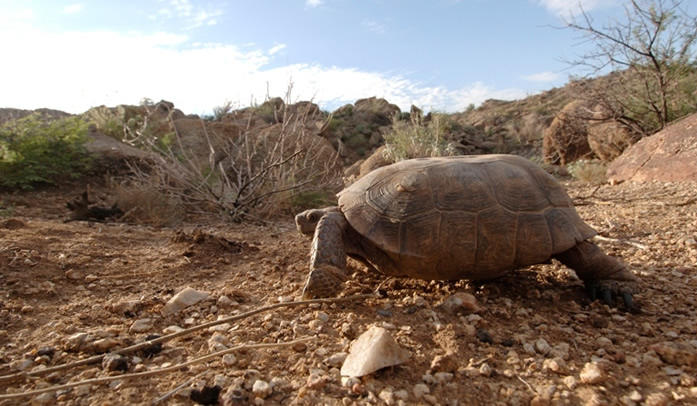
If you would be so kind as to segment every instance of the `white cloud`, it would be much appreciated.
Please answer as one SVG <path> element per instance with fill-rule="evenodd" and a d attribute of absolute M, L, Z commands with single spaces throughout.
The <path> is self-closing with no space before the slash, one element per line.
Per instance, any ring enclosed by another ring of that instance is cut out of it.
<path fill-rule="evenodd" d="M 587 12 L 599 7 L 609 5 L 609 3 L 616 3 L 616 0 L 537 0 L 538 3 L 546 8 L 551 12 L 563 18 L 570 18 L 579 15 L 582 9 Z"/>
<path fill-rule="evenodd" d="M 83 5 L 79 3 L 75 3 L 65 6 L 63 9 L 63 13 L 66 14 L 74 14 L 78 13 L 83 10 Z"/>
<path fill-rule="evenodd" d="M 286 44 L 278 44 L 269 49 L 268 51 L 268 55 L 272 56 L 279 52 L 287 47 Z"/>
<path fill-rule="evenodd" d="M 186 113 L 208 114 L 213 107 L 229 100 L 238 105 L 247 105 L 252 98 L 261 101 L 267 93 L 273 96 L 284 95 L 290 81 L 294 84 L 294 100 L 313 100 L 328 110 L 367 96 L 383 97 L 406 111 L 412 103 L 428 110 L 461 111 L 471 103 L 477 104 L 489 98 L 511 99 L 524 96 L 524 91 L 513 89 L 494 89 L 478 82 L 454 91 L 442 86 L 428 86 L 401 76 L 341 67 L 328 67 L 315 64 L 297 64 L 270 68 L 273 56 L 281 48 L 282 43 L 266 51 L 256 47 L 225 44 L 192 44 L 187 36 L 165 33 L 147 35 L 104 31 L 55 33 L 38 31 L 30 25 L 11 29 L 0 25 L 0 35 L 7 37 L 11 34 L 15 41 L 0 41 L 0 55 L 13 55 L 13 64 L 0 64 L 0 77 L 14 78 L 4 83 L 0 98 L 0 106 L 32 109 L 45 106 L 77 114 L 97 105 L 137 104 L 144 97 L 169 100 Z M 51 69 L 45 69 L 48 61 Z"/>
<path fill-rule="evenodd" d="M 306 0 L 305 4 L 309 7 L 317 7 L 323 4 L 324 0 Z"/>
<path fill-rule="evenodd" d="M 525 76 L 523 76 L 523 79 L 534 82 L 553 82 L 558 80 L 563 77 L 558 73 L 546 71 L 545 72 L 541 72 Z"/>
<path fill-rule="evenodd" d="M 202 7 L 197 7 L 191 4 L 190 0 L 160 0 L 161 3 L 164 2 L 169 6 L 160 8 L 156 14 L 149 17 L 154 20 L 163 18 L 166 19 L 177 18 L 184 21 L 184 29 L 192 29 L 204 26 L 211 26 L 217 24 L 220 16 L 224 14 L 223 10 L 219 9 L 206 9 Z"/>
<path fill-rule="evenodd" d="M 385 33 L 386 29 L 385 25 L 374 20 L 363 20 L 362 25 L 370 31 L 379 34 L 381 34 Z"/>

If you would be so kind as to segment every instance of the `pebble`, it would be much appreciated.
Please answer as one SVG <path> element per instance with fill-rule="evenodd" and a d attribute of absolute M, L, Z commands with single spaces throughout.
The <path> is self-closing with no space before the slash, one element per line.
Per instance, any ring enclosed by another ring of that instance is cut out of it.
<path fill-rule="evenodd" d="M 565 386 L 566 385 L 570 390 L 574 390 L 578 385 L 578 380 L 573 376 L 567 376 L 562 379 L 562 380 Z"/>
<path fill-rule="evenodd" d="M 219 307 L 229 307 L 238 305 L 239 303 L 231 299 L 227 296 L 223 295 L 218 298 L 217 302 L 216 302 Z"/>
<path fill-rule="evenodd" d="M 643 397 L 640 392 L 636 391 L 638 390 L 633 390 L 633 391 L 629 393 L 628 397 L 631 401 L 636 402 L 640 402 L 643 398 Z"/>
<path fill-rule="evenodd" d="M 454 374 L 450 372 L 437 372 L 433 375 L 434 377 L 436 382 L 440 384 L 446 383 L 452 381 L 454 377 Z"/>
<path fill-rule="evenodd" d="M 464 292 L 456 292 L 456 293 L 448 297 L 441 305 L 443 309 L 452 313 L 456 313 L 460 311 L 473 312 L 477 312 L 481 310 L 481 308 L 478 304 L 476 298 L 471 294 Z"/>
<path fill-rule="evenodd" d="M 582 370 L 579 375 L 581 382 L 588 384 L 597 384 L 607 380 L 607 376 L 597 363 L 594 362 L 590 362 L 585 364 Z"/>
<path fill-rule="evenodd" d="M 358 377 L 366 375 L 385 367 L 401 364 L 409 359 L 410 353 L 404 349 L 393 339 L 388 330 L 381 327 L 373 326 L 356 339 L 351 345 L 349 353 L 344 362 L 341 368 L 341 375 Z"/>
<path fill-rule="evenodd" d="M 139 319 L 133 322 L 133 323 L 129 329 L 129 333 L 141 333 L 149 331 L 153 328 L 153 323 L 152 319 L 148 318 L 142 318 L 144 319 Z"/>
<path fill-rule="evenodd" d="M 612 340 L 611 340 L 606 337 L 600 336 L 596 341 L 597 344 L 602 348 L 607 348 L 612 346 L 613 344 Z"/>
<path fill-rule="evenodd" d="M 86 277 L 85 276 L 84 272 L 75 269 L 71 269 L 67 271 L 64 274 L 67 279 L 74 280 L 82 280 Z"/>
<path fill-rule="evenodd" d="M 105 355 L 102 360 L 102 368 L 107 371 L 128 371 L 128 358 L 122 355 L 118 354 L 111 353 Z"/>
<path fill-rule="evenodd" d="M 664 362 L 680 366 L 690 366 L 694 367 L 697 366 L 697 351 L 691 345 L 680 342 L 661 342 L 650 346 L 649 349 L 655 351 Z"/>
<path fill-rule="evenodd" d="M 171 298 L 165 305 L 162 310 L 162 314 L 165 316 L 171 315 L 180 311 L 186 308 L 209 298 L 209 294 L 206 292 L 196 290 L 190 287 L 186 287 Z"/>
<path fill-rule="evenodd" d="M 215 332 L 208 341 L 208 346 L 210 350 L 215 352 L 224 350 L 228 349 L 229 341 L 226 336 L 219 332 Z"/>
<path fill-rule="evenodd" d="M 87 342 L 91 340 L 91 336 L 88 334 L 83 332 L 75 333 L 66 339 L 65 347 L 67 351 L 79 351 L 85 346 Z"/>
<path fill-rule="evenodd" d="M 556 373 L 562 374 L 566 372 L 566 364 L 564 360 L 560 358 L 557 357 L 549 359 L 544 359 L 542 369 L 545 370 L 550 370 Z"/>
<path fill-rule="evenodd" d="M 549 356 L 557 358 L 560 358 L 566 361 L 567 360 L 569 359 L 569 351 L 570 347 L 568 343 L 564 342 L 561 342 L 553 346 L 550 352 Z"/>
<path fill-rule="evenodd" d="M 394 405 L 395 403 L 395 397 L 394 393 L 391 389 L 387 388 L 385 389 L 384 389 L 378 394 L 378 398 L 383 401 L 383 402 L 389 406 Z"/>
<path fill-rule="evenodd" d="M 315 314 L 315 318 L 320 321 L 324 323 L 328 322 L 330 318 L 328 314 L 322 311 L 317 311 Z"/>
<path fill-rule="evenodd" d="M 544 338 L 541 338 L 535 341 L 535 347 L 536 351 L 542 355 L 545 355 L 549 353 L 552 349 L 550 345 L 548 343 Z"/>
<path fill-rule="evenodd" d="M 340 352 L 332 355 L 325 359 L 324 362 L 326 364 L 333 367 L 338 367 L 342 365 L 348 355 L 348 353 L 344 352 Z"/>
<path fill-rule="evenodd" d="M 114 348 L 121 346 L 121 341 L 113 338 L 105 338 L 94 341 L 90 346 L 93 352 L 98 353 L 104 353 L 108 352 Z"/>
<path fill-rule="evenodd" d="M 668 404 L 669 403 L 669 399 L 668 398 L 665 394 L 661 393 L 652 393 L 646 397 L 646 399 L 644 403 L 645 406 L 664 406 Z"/>
<path fill-rule="evenodd" d="M 56 395 L 52 392 L 48 392 L 40 394 L 33 398 L 32 403 L 33 404 L 42 405 L 55 404 L 56 400 Z"/>
<path fill-rule="evenodd" d="M 272 393 L 273 389 L 269 383 L 263 380 L 258 379 L 254 383 L 252 387 L 252 393 L 256 396 L 260 398 L 265 399 Z"/>
<path fill-rule="evenodd" d="M 234 354 L 226 354 L 222 357 L 222 361 L 224 365 L 229 367 L 234 366 L 237 360 L 237 359 Z"/>
<path fill-rule="evenodd" d="M 413 386 L 412 392 L 417 400 L 422 398 L 425 395 L 430 393 L 430 389 L 427 385 L 422 383 L 419 383 Z"/>
<path fill-rule="evenodd" d="M 488 377 L 492 376 L 493 372 L 493 370 L 489 364 L 487 363 L 485 363 L 480 366 L 479 371 L 480 375 Z"/>

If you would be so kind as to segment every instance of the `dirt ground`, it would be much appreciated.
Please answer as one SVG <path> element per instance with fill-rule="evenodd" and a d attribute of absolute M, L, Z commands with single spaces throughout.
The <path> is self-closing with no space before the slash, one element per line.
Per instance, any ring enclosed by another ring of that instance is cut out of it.
<path fill-rule="evenodd" d="M 607 252 L 622 258 L 642 281 L 635 298 L 642 308 L 641 314 L 632 314 L 589 300 L 574 273 L 558 263 L 531 266 L 489 283 L 433 282 L 386 278 L 372 274 L 357 262 L 350 262 L 351 275 L 343 294 L 369 293 L 381 284 L 382 297 L 327 304 L 281 308 L 198 331 L 164 342 L 161 350 L 128 354 L 122 372 L 102 362 L 8 380 L 6 376 L 68 363 L 138 343 L 151 334 L 164 334 L 299 297 L 306 276 L 310 241 L 296 232 L 291 217 L 268 225 L 228 224 L 210 219 L 173 228 L 158 228 L 122 223 L 62 222 L 69 216 L 64 204 L 79 193 L 78 189 L 62 188 L 0 196 L 0 396 L 0 405 L 21 404 L 193 404 L 198 391 L 219 385 L 221 404 L 534 404 L 641 404 L 652 405 L 697 404 L 697 187 L 693 184 L 625 184 L 598 188 L 572 183 L 566 185 L 582 217 L 606 238 L 595 241 Z M 351 341 L 372 325 L 384 326 L 411 355 L 409 361 L 357 380 L 342 380 L 338 369 Z M 216 351 L 244 344 L 285 342 L 308 336 L 310 341 L 290 346 L 243 350 L 149 376 L 118 380 L 121 374 L 145 372 L 174 366 Z M 209 293 L 209 298 L 173 315 L 162 316 L 163 305 L 186 286 Z M 456 292 L 473 293 L 482 309 L 476 313 L 445 308 L 439 304 Z M 9 400 L 1 396 L 104 377 L 114 379 Z"/>

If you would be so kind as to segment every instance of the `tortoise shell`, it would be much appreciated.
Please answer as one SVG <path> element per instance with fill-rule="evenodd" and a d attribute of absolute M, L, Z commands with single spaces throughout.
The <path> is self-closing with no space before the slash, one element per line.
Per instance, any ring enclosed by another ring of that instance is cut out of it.
<path fill-rule="evenodd" d="M 339 193 L 339 206 L 350 225 L 366 243 L 383 252 L 403 275 L 425 279 L 489 279 L 502 275 L 506 270 L 547 261 L 552 256 L 567 250 L 597 233 L 583 222 L 563 188 L 553 177 L 527 159 L 511 155 L 481 155 L 415 159 L 403 161 L 375 170 Z"/>

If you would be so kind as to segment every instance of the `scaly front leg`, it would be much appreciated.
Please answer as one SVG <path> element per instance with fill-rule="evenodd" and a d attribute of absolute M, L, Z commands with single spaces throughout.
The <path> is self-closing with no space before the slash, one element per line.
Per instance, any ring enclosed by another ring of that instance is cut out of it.
<path fill-rule="evenodd" d="M 321 218 L 315 230 L 311 249 L 310 272 L 302 293 L 303 299 L 309 299 L 336 296 L 341 289 L 342 283 L 347 279 L 346 270 L 346 253 L 343 238 L 348 224 L 344 216 L 339 212 L 329 212 Z"/>

